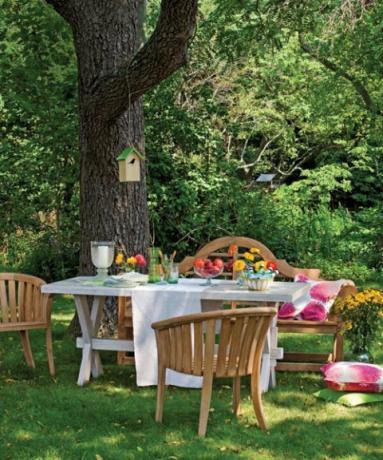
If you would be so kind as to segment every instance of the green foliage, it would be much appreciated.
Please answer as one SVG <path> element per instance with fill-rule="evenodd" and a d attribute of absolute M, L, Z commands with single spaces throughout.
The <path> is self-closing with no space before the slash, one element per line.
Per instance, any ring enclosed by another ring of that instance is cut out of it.
<path fill-rule="evenodd" d="M 3 138 L 0 146 L 0 247 L 9 248 L 8 259 L 25 270 L 50 279 L 60 276 L 63 272 L 59 267 L 65 261 L 69 263 L 69 270 L 73 272 L 74 257 L 56 253 L 56 245 L 49 246 L 54 233 L 53 241 L 74 241 L 78 232 L 78 183 L 79 171 L 77 138 L 76 89 L 76 67 L 70 30 L 53 10 L 41 0 L 34 2 L 8 0 L 0 2 L 0 131 Z M 76 255 L 75 247 L 63 244 L 62 248 Z M 63 259 L 55 268 L 53 260 L 58 257 Z M 16 246 L 19 252 L 16 256 L 13 251 Z"/>
<path fill-rule="evenodd" d="M 189 65 L 145 96 L 146 134 L 146 153 L 148 168 L 148 194 L 153 241 L 169 253 L 176 247 L 179 257 L 193 253 L 203 243 L 225 234 L 244 234 L 264 241 L 277 255 L 299 266 L 318 266 L 326 276 L 365 279 L 381 268 L 383 252 L 382 214 L 383 167 L 381 59 L 383 46 L 380 26 L 383 20 L 383 5 L 376 3 L 362 12 L 357 6 L 352 15 L 340 7 L 341 1 L 333 0 L 324 8 L 315 0 L 298 3 L 271 1 L 204 0 L 201 5 L 199 27 L 191 49 Z M 0 0 L 0 131 L 4 138 L 0 145 L 0 246 L 5 254 L 2 259 L 49 280 L 75 272 L 79 237 L 78 202 L 79 155 L 77 143 L 76 66 L 70 30 L 54 11 L 41 0 L 35 2 Z M 279 186 L 273 193 L 258 189 L 255 181 L 259 173 L 274 172 Z M 152 2 L 148 7 L 147 33 L 154 28 L 159 2 Z M 344 72 L 361 82 L 373 104 L 368 106 L 353 82 L 344 77 Z M 335 72 L 323 64 L 323 56 L 339 69 Z M 315 51 L 311 54 L 302 49 L 301 38 Z"/>
<path fill-rule="evenodd" d="M 19 234 L 10 235 L 7 241 L 8 242 L 6 257 L 4 263 L 9 266 L 13 267 L 16 271 L 36 275 L 49 282 L 70 277 L 76 275 L 77 271 L 79 251 L 79 242 L 68 239 L 69 232 L 59 233 L 53 229 L 46 229 L 38 233 L 34 232 L 26 232 Z"/>

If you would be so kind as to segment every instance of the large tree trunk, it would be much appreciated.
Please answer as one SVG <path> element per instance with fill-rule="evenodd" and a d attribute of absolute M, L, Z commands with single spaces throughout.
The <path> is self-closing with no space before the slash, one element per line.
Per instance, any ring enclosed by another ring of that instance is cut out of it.
<path fill-rule="evenodd" d="M 87 275 L 93 274 L 94 270 L 90 256 L 90 241 L 114 241 L 128 253 L 145 252 L 149 242 L 149 225 L 146 188 L 145 165 L 141 165 L 141 182 L 119 183 L 117 157 L 125 147 L 133 145 L 144 152 L 143 111 L 141 99 L 137 99 L 118 118 L 106 119 L 95 112 L 93 101 L 89 101 L 88 93 L 92 83 L 100 79 L 104 74 L 117 74 L 122 63 L 132 59 L 139 46 L 141 26 L 135 1 L 130 3 L 130 11 L 121 12 L 112 2 L 104 2 L 97 14 L 82 16 L 74 28 L 75 49 L 78 57 L 81 166 L 80 183 L 80 209 L 81 229 L 80 274 Z M 103 329 L 113 330 L 116 317 L 115 302 L 106 302 Z M 77 329 L 76 325 L 72 324 L 73 329 Z M 100 13 L 103 21 L 99 21 Z"/>
<path fill-rule="evenodd" d="M 89 95 L 89 87 L 105 75 L 116 75 L 124 62 L 132 60 L 140 44 L 142 26 L 139 22 L 137 2 L 127 2 L 131 6 L 122 10 L 116 7 L 116 2 L 99 2 L 101 11 L 87 12 L 79 17 L 73 28 L 74 32 L 75 46 L 78 59 L 80 121 L 81 177 L 80 181 L 81 197 L 80 211 L 81 231 L 80 274 L 93 274 L 93 269 L 90 258 L 90 240 L 112 240 L 126 248 L 128 253 L 142 252 L 147 248 L 149 240 L 149 230 L 146 191 L 145 168 L 142 167 L 141 181 L 136 183 L 120 183 L 118 177 L 118 166 L 116 158 L 126 146 L 135 145 L 140 151 L 144 150 L 143 116 L 141 99 L 136 100 L 118 117 L 109 119 L 99 115 Z"/>
<path fill-rule="evenodd" d="M 187 61 L 187 45 L 195 30 L 197 7 L 197 0 L 162 0 L 159 18 L 154 32 L 142 47 L 145 0 L 47 0 L 68 22 L 72 28 L 78 64 L 81 168 L 80 186 L 81 190 L 80 219 L 81 226 L 80 274 L 93 274 L 93 269 L 90 256 L 90 240 L 112 240 L 125 249 L 127 253 L 144 252 L 149 244 L 149 225 L 146 189 L 145 166 L 141 168 L 141 181 L 137 183 L 119 183 L 117 157 L 125 147 L 133 146 L 143 153 L 144 149 L 143 114 L 141 96 L 148 90 L 170 75 Z"/>

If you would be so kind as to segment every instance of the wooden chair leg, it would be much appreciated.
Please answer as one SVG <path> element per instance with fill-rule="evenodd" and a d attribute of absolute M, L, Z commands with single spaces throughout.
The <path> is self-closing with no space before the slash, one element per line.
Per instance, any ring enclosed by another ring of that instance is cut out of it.
<path fill-rule="evenodd" d="M 343 339 L 343 335 L 339 332 L 338 331 L 335 335 L 333 346 L 333 362 L 342 361 L 344 357 L 343 343 L 344 341 Z"/>
<path fill-rule="evenodd" d="M 251 393 L 254 410 L 257 418 L 260 429 L 265 430 L 266 428 L 266 423 L 263 408 L 261 394 L 261 385 L 260 376 L 254 375 L 254 373 L 251 377 Z"/>
<path fill-rule="evenodd" d="M 240 385 L 241 379 L 240 381 L 240 376 L 237 376 L 233 378 L 233 412 L 237 417 L 240 413 Z"/>
<path fill-rule="evenodd" d="M 28 331 L 20 331 L 21 338 L 24 355 L 28 366 L 34 369 L 35 368 L 35 364 L 30 344 L 28 333 Z"/>
<path fill-rule="evenodd" d="M 49 327 L 46 330 L 46 342 L 47 352 L 49 371 L 51 376 L 54 377 L 55 375 L 55 368 L 53 352 L 52 333 L 51 326 L 47 326 Z"/>
<path fill-rule="evenodd" d="M 161 423 L 163 418 L 164 393 L 165 387 L 166 370 L 163 366 L 159 366 L 158 371 L 157 396 L 157 400 L 156 413 L 155 419 L 157 423 L 158 422 Z"/>
<path fill-rule="evenodd" d="M 198 435 L 202 437 L 206 436 L 207 425 L 210 407 L 211 398 L 212 390 L 212 384 L 213 378 L 212 371 L 206 372 L 203 379 L 203 383 L 201 395 L 200 414 L 199 422 Z"/>

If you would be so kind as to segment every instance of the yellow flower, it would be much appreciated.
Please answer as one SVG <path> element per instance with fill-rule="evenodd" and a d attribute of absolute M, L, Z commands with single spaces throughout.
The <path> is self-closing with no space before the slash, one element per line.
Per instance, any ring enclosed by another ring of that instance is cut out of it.
<path fill-rule="evenodd" d="M 127 263 L 130 265 L 136 265 L 137 261 L 135 257 L 131 256 L 133 257 L 129 257 L 127 260 Z"/>
<path fill-rule="evenodd" d="M 121 265 L 124 261 L 124 257 L 123 253 L 119 252 L 121 253 L 118 253 L 115 259 L 115 263 L 118 265 Z"/>
<path fill-rule="evenodd" d="M 242 260 L 236 260 L 234 263 L 233 267 L 234 271 L 241 271 L 245 269 L 246 265 L 244 261 Z"/>
<path fill-rule="evenodd" d="M 260 254 L 260 250 L 258 248 L 254 247 L 250 249 L 250 253 L 253 254 Z"/>
<path fill-rule="evenodd" d="M 243 255 L 245 259 L 249 260 L 250 261 L 254 261 L 254 257 L 255 259 L 254 255 L 249 252 L 245 252 Z"/>
<path fill-rule="evenodd" d="M 257 262 L 253 265 L 256 271 L 258 271 L 262 269 L 265 269 L 266 267 L 266 262 L 262 260 Z"/>

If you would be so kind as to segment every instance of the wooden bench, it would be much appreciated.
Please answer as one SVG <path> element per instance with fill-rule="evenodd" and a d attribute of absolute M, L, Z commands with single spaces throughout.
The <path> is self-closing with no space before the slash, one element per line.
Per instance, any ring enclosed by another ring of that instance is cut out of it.
<path fill-rule="evenodd" d="M 0 332 L 18 331 L 20 334 L 25 358 L 29 367 L 35 368 L 35 365 L 28 335 L 28 331 L 34 329 L 46 329 L 46 342 L 48 359 L 49 371 L 52 376 L 56 375 L 53 355 L 51 325 L 51 314 L 52 300 L 49 295 L 41 293 L 41 286 L 46 283 L 42 279 L 32 276 L 14 273 L 0 273 Z"/>
<path fill-rule="evenodd" d="M 282 371 L 319 371 L 321 366 L 328 361 L 339 361 L 343 359 L 343 337 L 340 333 L 341 323 L 339 318 L 333 315 L 326 320 L 319 322 L 295 320 L 277 320 L 278 332 L 284 333 L 315 334 L 325 334 L 333 336 L 333 343 L 332 350 L 328 353 L 285 352 L 283 360 L 277 362 L 277 370 Z M 230 258 L 228 254 L 228 249 L 230 245 L 237 245 L 239 253 L 256 246 L 260 251 L 261 256 L 266 260 L 275 261 L 281 278 L 293 280 L 296 274 L 303 274 L 309 278 L 315 280 L 319 280 L 320 270 L 312 268 L 300 268 L 294 267 L 289 264 L 283 259 L 278 259 L 269 248 L 259 241 L 250 238 L 238 236 L 229 236 L 216 239 L 201 247 L 194 256 L 185 257 L 180 264 L 180 273 L 193 276 L 193 263 L 196 258 L 221 257 L 224 260 Z M 355 286 L 345 285 L 340 291 L 339 296 L 344 296 L 356 291 Z M 233 276 L 232 272 L 224 272 L 223 276 L 228 278 Z"/>

